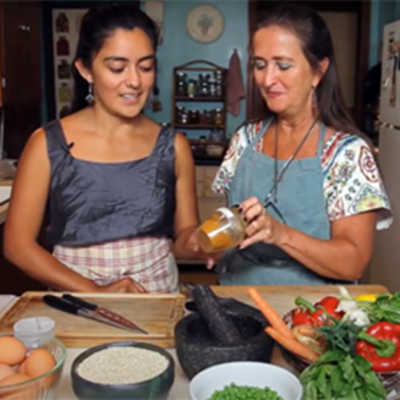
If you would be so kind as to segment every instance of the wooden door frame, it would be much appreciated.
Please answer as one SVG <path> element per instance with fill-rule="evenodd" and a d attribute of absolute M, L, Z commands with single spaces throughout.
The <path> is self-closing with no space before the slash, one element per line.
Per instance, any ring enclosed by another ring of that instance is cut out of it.
<path fill-rule="evenodd" d="M 359 16 L 358 42 L 359 50 L 357 54 L 357 71 L 360 72 L 356 75 L 355 112 L 355 121 L 361 129 L 362 125 L 365 108 L 363 101 L 363 81 L 369 69 L 370 36 L 371 10 L 371 0 L 363 0 L 361 3 L 361 8 Z"/>
<path fill-rule="evenodd" d="M 369 68 L 370 22 L 371 16 L 371 0 L 362 0 L 360 5 L 357 34 L 358 49 L 356 63 L 357 69 L 354 101 L 354 118 L 359 127 L 362 126 L 364 110 L 362 96 L 363 80 Z M 255 116 L 252 112 L 256 106 L 255 98 L 259 97 L 258 89 L 255 84 L 253 77 L 253 71 L 249 58 L 247 65 L 248 76 L 247 77 L 247 90 L 246 113 L 247 119 Z M 255 28 L 258 14 L 258 9 L 257 5 L 260 0 L 248 0 L 248 23 L 249 45 Z M 333 0 L 332 3 L 336 2 Z"/>
<path fill-rule="evenodd" d="M 253 69 L 251 63 L 250 57 L 248 57 L 247 66 L 247 84 L 246 107 L 246 119 L 251 119 L 252 115 L 252 110 L 255 104 L 254 97 L 257 96 L 258 89 L 255 83 L 253 75 Z M 257 20 L 257 4 L 258 0 L 248 0 L 248 50 L 250 48 L 253 32 L 256 26 Z"/>
<path fill-rule="evenodd" d="M 4 106 L 3 105 L 3 61 L 4 57 L 3 54 L 4 50 L 3 41 L 3 26 L 4 28 L 3 19 L 3 1 L 0 0 L 0 107 Z"/>
<path fill-rule="evenodd" d="M 45 95 L 47 120 L 58 119 L 59 117 L 56 112 L 55 76 L 54 63 L 53 35 L 52 16 L 53 9 L 87 9 L 99 3 L 93 0 L 65 0 L 49 1 L 43 1 L 42 16 L 43 35 L 44 39 L 43 43 L 44 55 L 45 85 Z M 102 5 L 124 3 L 124 2 L 116 0 L 103 0 L 101 3 Z M 137 7 L 140 7 L 140 0 L 132 0 L 129 4 L 137 3 Z M 75 53 L 76 49 L 70 49 Z"/>

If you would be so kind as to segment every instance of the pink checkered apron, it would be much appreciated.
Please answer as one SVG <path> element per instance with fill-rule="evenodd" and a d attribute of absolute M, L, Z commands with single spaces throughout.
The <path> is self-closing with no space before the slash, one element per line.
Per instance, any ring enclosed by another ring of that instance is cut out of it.
<path fill-rule="evenodd" d="M 150 292 L 158 292 L 162 293 L 179 291 L 179 275 L 175 259 L 171 251 L 170 243 L 167 238 L 161 238 L 145 237 L 115 241 L 98 245 L 82 247 L 67 247 L 56 245 L 52 254 L 65 265 L 76 272 L 99 285 L 106 285 L 123 278 L 129 277 L 142 285 Z"/>

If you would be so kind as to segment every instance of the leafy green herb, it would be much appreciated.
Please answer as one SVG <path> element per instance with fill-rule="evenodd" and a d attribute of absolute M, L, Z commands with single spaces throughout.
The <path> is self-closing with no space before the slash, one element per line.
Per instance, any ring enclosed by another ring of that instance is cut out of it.
<path fill-rule="evenodd" d="M 358 340 L 358 336 L 362 329 L 363 328 L 357 325 L 351 320 L 341 320 L 333 318 L 328 318 L 327 323 L 318 328 L 319 332 L 325 337 L 326 342 L 326 346 L 328 349 L 346 352 L 346 353 L 355 354 L 355 345 Z"/>
<path fill-rule="evenodd" d="M 214 392 L 208 400 L 284 400 L 278 394 L 278 393 L 267 387 L 263 388 L 254 387 L 250 386 L 240 386 L 233 384 L 224 387 L 224 389 Z"/>
<path fill-rule="evenodd" d="M 378 295 L 375 302 L 365 302 L 361 301 L 357 303 L 359 306 L 367 310 L 372 323 L 375 323 L 381 321 L 386 321 L 392 323 L 400 323 L 400 291 L 392 295 L 388 294 L 382 294 Z"/>
<path fill-rule="evenodd" d="M 324 400 L 328 399 L 333 400 L 382 400 L 386 399 L 387 394 L 375 372 L 371 370 L 371 364 L 361 356 L 357 354 L 352 355 L 342 350 L 335 350 L 331 349 L 326 351 L 318 360 L 309 367 L 299 376 L 304 388 L 303 400 Z"/>

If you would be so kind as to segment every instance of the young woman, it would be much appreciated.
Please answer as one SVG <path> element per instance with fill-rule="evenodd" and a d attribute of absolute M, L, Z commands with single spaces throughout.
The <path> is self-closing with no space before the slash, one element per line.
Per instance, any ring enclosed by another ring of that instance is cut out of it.
<path fill-rule="evenodd" d="M 156 26 L 144 12 L 127 4 L 95 7 L 83 17 L 74 65 L 75 89 L 71 115 L 51 122 L 34 132 L 27 144 L 19 163 L 6 223 L 4 250 L 7 258 L 30 276 L 56 289 L 76 291 L 123 292 L 169 292 L 178 290 L 178 272 L 171 246 L 172 241 L 175 255 L 188 258 L 195 255 L 188 249 L 194 229 L 199 224 L 195 193 L 195 170 L 190 147 L 184 136 L 147 118 L 142 112 L 151 94 L 155 79 Z M 50 209 L 49 237 L 55 248 L 52 255 L 36 242 L 48 198 Z"/>

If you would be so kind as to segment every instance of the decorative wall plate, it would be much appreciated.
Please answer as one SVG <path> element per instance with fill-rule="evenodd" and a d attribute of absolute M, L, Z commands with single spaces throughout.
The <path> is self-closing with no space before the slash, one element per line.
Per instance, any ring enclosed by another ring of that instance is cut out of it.
<path fill-rule="evenodd" d="M 186 20 L 186 27 L 189 35 L 195 40 L 202 43 L 208 43 L 216 41 L 222 33 L 224 28 L 224 22 L 222 14 L 216 7 L 209 4 L 203 4 L 192 9 L 189 13 Z"/>

